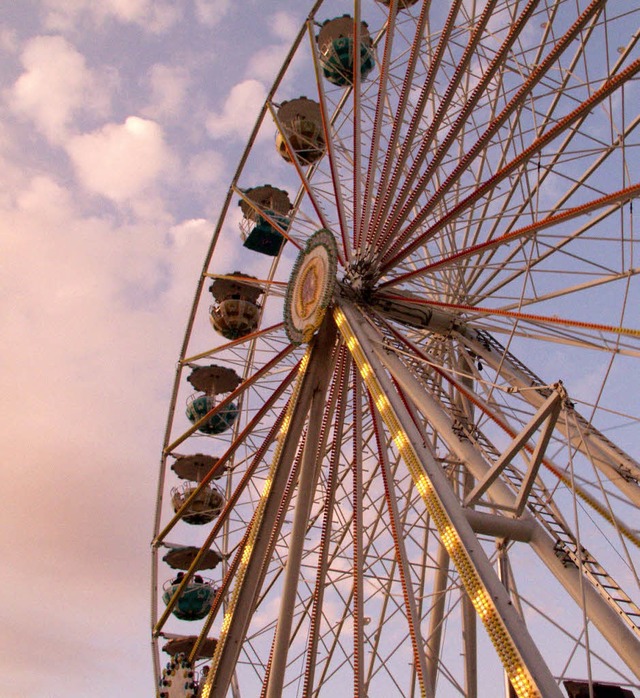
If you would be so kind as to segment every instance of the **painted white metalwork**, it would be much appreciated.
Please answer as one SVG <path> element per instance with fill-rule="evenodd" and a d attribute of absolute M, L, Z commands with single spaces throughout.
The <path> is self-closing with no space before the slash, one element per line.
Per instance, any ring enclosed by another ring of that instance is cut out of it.
<path fill-rule="evenodd" d="M 156 678 L 161 674 L 161 650 L 187 652 L 204 696 L 445 696 L 561 696 L 565 680 L 613 682 L 640 694 L 640 462 L 640 370 L 638 228 L 632 207 L 640 195 L 640 116 L 637 96 L 640 71 L 640 7 L 635 0 L 446 0 L 354 0 L 313 2 L 268 95 L 229 187 L 198 284 L 177 368 L 161 461 L 153 542 L 152 629 Z M 231 276 L 254 288 L 255 317 L 225 337 L 209 331 L 206 282 Z M 236 372 L 241 382 L 192 426 L 183 414 L 189 371 L 214 364 Z M 277 258 L 240 248 L 233 211 L 238 199 L 286 238 Z M 216 595 L 207 618 L 190 624 L 171 615 L 188 583 L 214 558 Z M 295 103 L 314 104 L 314 157 L 299 157 L 278 114 Z M 330 275 L 292 273 L 295 257 L 322 228 L 335 244 Z M 265 166 L 293 201 L 285 221 L 253 205 L 245 193 L 263 184 Z M 170 500 L 177 460 L 196 456 L 211 469 L 199 468 L 174 513 Z M 181 560 L 184 575 L 165 609 L 157 590 L 174 574 L 163 560 L 163 548 L 190 550 Z M 237 420 L 220 435 L 203 435 L 197 428 L 234 401 Z M 210 517 L 184 518 L 215 478 L 221 499 Z M 292 337 L 290 308 L 283 323 L 283 307 L 298 298 L 300 333 Z M 318 28 L 344 12 L 335 32 L 319 47 Z M 228 257 L 235 244 L 248 269 Z M 272 147 L 276 131 L 286 159 Z"/>

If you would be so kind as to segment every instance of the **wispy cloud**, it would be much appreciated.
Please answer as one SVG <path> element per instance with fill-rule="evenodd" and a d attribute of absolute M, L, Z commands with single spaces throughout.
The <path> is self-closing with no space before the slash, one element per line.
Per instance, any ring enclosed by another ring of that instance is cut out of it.
<path fill-rule="evenodd" d="M 68 141 L 67 148 L 76 169 L 78 179 L 85 188 L 119 203 L 137 197 L 147 189 L 170 165 L 171 155 L 166 143 L 162 129 L 156 122 L 131 115 L 121 124 L 109 124 L 94 132 L 77 136 Z"/>
<path fill-rule="evenodd" d="M 81 112 L 99 114 L 106 114 L 110 103 L 109 80 L 103 80 L 99 73 L 88 68 L 84 56 L 62 36 L 37 36 L 27 42 L 22 52 L 21 59 L 24 70 L 10 90 L 9 101 L 13 110 L 32 121 L 51 143 L 61 143 L 68 137 L 70 125 L 75 115 Z"/>
<path fill-rule="evenodd" d="M 262 82 L 254 79 L 247 79 L 233 86 L 228 95 L 220 112 L 210 113 L 206 123 L 208 132 L 213 138 L 218 139 L 225 137 L 244 138 L 248 136 L 266 96 L 266 90 Z"/>

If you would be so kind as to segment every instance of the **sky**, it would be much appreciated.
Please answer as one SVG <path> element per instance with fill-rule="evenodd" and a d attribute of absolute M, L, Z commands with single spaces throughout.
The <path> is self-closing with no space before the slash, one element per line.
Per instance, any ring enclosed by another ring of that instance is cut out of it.
<path fill-rule="evenodd" d="M 60 698 L 152 695 L 154 683 L 150 637 L 151 540 L 153 529 L 159 461 L 175 367 L 202 263 L 234 170 L 266 94 L 311 3 L 282 0 L 18 0 L 0 4 L 0 406 L 2 442 L 0 544 L 5 603 L 0 605 L 0 698 Z M 253 174 L 253 180 L 286 187 L 288 175 L 273 167 L 273 129 L 261 129 L 257 151 L 266 155 Z M 238 269 L 263 277 L 255 262 L 240 258 L 239 230 L 225 228 L 220 256 L 226 261 L 222 272 Z M 241 215 L 234 201 L 228 219 L 237 223 Z M 580 374 L 599 384 L 586 363 Z M 284 80 L 297 75 L 295 61 Z"/>
<path fill-rule="evenodd" d="M 4 698 L 150 695 L 153 685 L 149 631 L 150 555 L 159 456 L 175 364 L 202 261 L 228 182 L 266 91 L 303 18 L 287 1 L 179 0 L 22 0 L 0 3 L 0 317 L 2 330 L 0 388 L 3 452 L 0 550 L 5 601 L 0 607 L 0 695 Z"/>

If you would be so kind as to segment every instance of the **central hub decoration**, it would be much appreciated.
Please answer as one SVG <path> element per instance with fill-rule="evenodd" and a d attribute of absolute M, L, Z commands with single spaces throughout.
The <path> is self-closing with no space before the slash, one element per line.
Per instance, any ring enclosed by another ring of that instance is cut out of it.
<path fill-rule="evenodd" d="M 284 314 L 285 329 L 290 340 L 296 344 L 308 343 L 321 324 L 327 307 L 331 299 L 336 280 L 337 264 L 337 248 L 335 240 L 331 232 L 325 229 L 321 229 L 312 235 L 296 260 L 286 292 Z"/>

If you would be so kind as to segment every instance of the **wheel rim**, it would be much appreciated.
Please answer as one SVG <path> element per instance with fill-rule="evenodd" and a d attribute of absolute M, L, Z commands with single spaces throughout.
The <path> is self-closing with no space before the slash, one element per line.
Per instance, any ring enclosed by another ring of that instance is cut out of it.
<path fill-rule="evenodd" d="M 325 81 L 313 23 L 302 29 L 269 95 L 232 183 L 198 289 L 178 368 L 162 460 L 154 545 L 154 586 L 171 576 L 160 552 L 185 545 L 220 550 L 220 589 L 207 620 L 186 631 L 153 596 L 155 668 L 159 670 L 158 638 L 194 634 L 190 660 L 212 667 L 200 684 L 203 695 L 321 695 L 353 689 L 354 695 L 496 695 L 506 673 L 517 695 L 557 695 L 568 678 L 640 688 L 640 628 L 637 515 L 640 465 L 628 454 L 638 442 L 638 418 L 633 399 L 640 335 L 630 302 L 638 288 L 632 201 L 640 192 L 637 158 L 637 28 L 640 12 L 630 0 L 611 8 L 600 3 L 488 2 L 469 10 L 461 1 L 448 6 L 355 1 L 352 42 L 358 44 L 365 19 L 375 48 L 376 66 L 367 80 L 356 67 L 346 88 Z M 283 245 L 275 258 L 249 251 L 239 258 L 261 320 L 230 341 L 210 335 L 206 286 L 232 272 L 225 257 L 233 238 L 230 202 L 237 198 Z M 320 229 L 335 238 L 337 275 L 310 328 L 293 336 L 281 314 L 290 302 L 298 254 Z M 199 481 L 205 489 L 215 473 L 226 501 L 218 518 L 195 532 L 184 525 L 188 512 L 170 510 L 168 492 L 176 483 L 164 470 L 187 452 L 221 458 Z M 206 437 L 182 418 L 187 369 L 214 363 L 234 369 L 243 382 L 212 400 L 214 415 L 236 406 L 239 415 L 224 433 Z M 262 134 L 273 131 L 270 114 L 279 132 L 278 186 L 298 193 L 288 215 L 247 198 L 263 166 Z M 300 88 L 318 102 L 323 134 L 306 124 L 297 138 L 277 107 L 292 98 L 294 67 L 307 61 Z M 333 16 L 330 2 L 317 2 L 309 16 L 319 24 Z M 197 654 L 206 637 L 218 640 L 211 659 Z M 308 133 L 315 133 L 310 166 Z"/>

